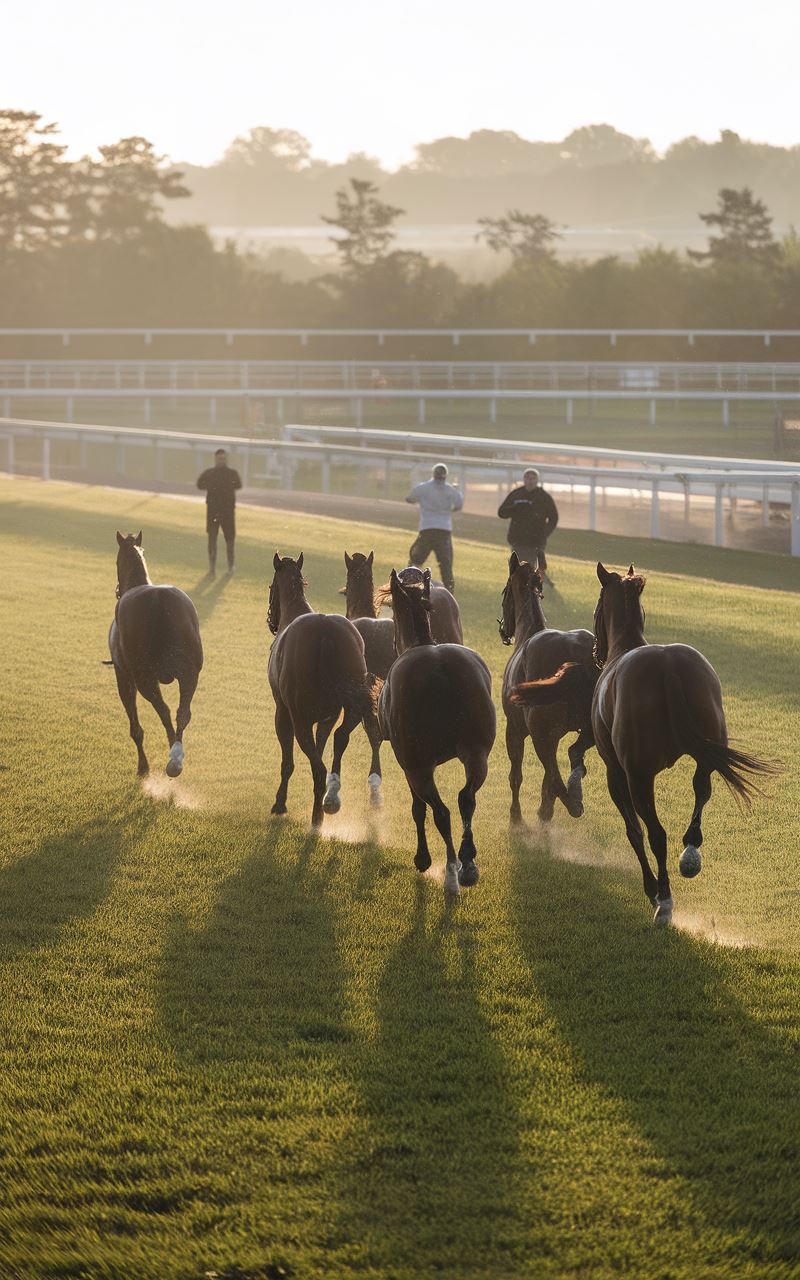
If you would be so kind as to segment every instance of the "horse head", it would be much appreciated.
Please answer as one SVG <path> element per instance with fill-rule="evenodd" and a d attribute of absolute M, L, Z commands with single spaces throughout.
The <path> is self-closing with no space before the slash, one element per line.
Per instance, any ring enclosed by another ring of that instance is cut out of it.
<path fill-rule="evenodd" d="M 130 534 L 124 535 L 119 531 L 115 532 L 118 545 L 117 562 L 117 585 L 116 592 L 118 599 L 126 591 L 132 587 L 149 583 L 149 576 L 142 549 L 142 530 L 136 535 Z"/>
<path fill-rule="evenodd" d="M 498 619 L 499 633 L 504 644 L 512 645 L 518 621 L 528 609 L 533 600 L 540 601 L 543 593 L 543 575 L 537 564 L 519 560 L 516 552 L 512 552 L 508 563 L 509 575 L 502 594 L 502 619 Z"/>
<path fill-rule="evenodd" d="M 276 636 L 281 628 L 281 619 L 282 607 L 285 616 L 287 606 L 301 601 L 305 604 L 304 588 L 308 585 L 302 574 L 304 555 L 302 551 L 296 561 L 289 557 L 280 557 L 276 550 L 273 559 L 274 576 L 269 590 L 267 621 L 269 629 Z"/>
<path fill-rule="evenodd" d="M 345 550 L 344 559 L 347 573 L 346 584 L 339 592 L 347 599 L 347 617 L 357 618 L 377 616 L 373 577 L 374 552 L 372 551 L 367 555 L 356 551 L 351 557 Z"/>
<path fill-rule="evenodd" d="M 635 637 L 637 644 L 643 635 L 645 615 L 640 598 L 646 584 L 646 577 L 636 573 L 632 563 L 625 575 L 606 569 L 602 562 L 597 563 L 597 574 L 601 589 L 594 617 L 595 644 L 593 653 L 596 665 L 601 669 L 608 657 L 610 633 L 627 633 L 629 637 Z"/>
<path fill-rule="evenodd" d="M 393 569 L 390 576 L 389 588 L 395 624 L 395 647 L 398 655 L 411 647 L 422 644 L 433 644 L 430 619 L 431 605 L 430 597 L 431 583 L 430 569 L 421 570 L 416 567 L 410 567 L 398 573 Z"/>

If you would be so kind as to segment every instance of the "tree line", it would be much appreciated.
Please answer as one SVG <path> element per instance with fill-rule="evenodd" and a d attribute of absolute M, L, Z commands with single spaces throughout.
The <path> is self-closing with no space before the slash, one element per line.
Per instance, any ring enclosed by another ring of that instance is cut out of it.
<path fill-rule="evenodd" d="M 339 186 L 324 217 L 336 247 L 337 269 L 306 282 L 289 281 L 251 254 L 216 245 L 205 226 L 176 224 L 164 211 L 187 203 L 190 190 L 184 174 L 167 165 L 145 138 L 131 137 L 99 149 L 98 158 L 69 159 L 54 127 L 32 112 L 0 111 L 0 323 L 3 327 L 92 326 L 370 327 L 517 327 L 800 328 L 800 239 L 793 231 L 778 240 L 767 204 L 748 187 L 721 187 L 715 208 L 700 214 L 710 231 L 707 251 L 687 255 L 653 247 L 631 262 L 609 256 L 590 262 L 559 260 L 554 251 L 563 228 L 547 215 L 515 206 L 479 217 L 479 237 L 508 264 L 493 281 L 478 284 L 460 279 L 454 271 L 423 254 L 396 248 L 396 226 L 403 212 L 370 177 L 351 177 Z"/>

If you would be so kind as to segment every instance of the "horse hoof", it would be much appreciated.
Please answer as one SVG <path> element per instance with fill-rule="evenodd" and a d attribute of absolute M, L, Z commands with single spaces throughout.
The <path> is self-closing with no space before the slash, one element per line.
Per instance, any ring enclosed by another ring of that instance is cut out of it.
<path fill-rule="evenodd" d="M 582 779 L 586 771 L 580 767 L 576 767 L 570 774 L 567 784 L 567 801 L 566 806 L 569 814 L 573 817 L 581 817 L 584 812 L 582 789 Z"/>
<path fill-rule="evenodd" d="M 567 810 L 570 816 L 577 819 L 582 817 L 585 811 L 582 801 L 577 801 L 577 803 L 573 800 L 568 799 Z"/>
<path fill-rule="evenodd" d="M 285 815 L 287 812 L 287 808 L 286 804 L 280 804 L 277 802 L 271 807 L 271 814 L 276 815 Z"/>
<path fill-rule="evenodd" d="M 701 870 L 702 864 L 701 856 L 697 848 L 691 845 L 687 845 L 680 856 L 679 863 L 679 870 L 681 875 L 685 878 L 692 878 L 699 874 Z"/>
<path fill-rule="evenodd" d="M 673 907 L 673 901 L 671 897 L 662 900 L 658 899 L 658 904 L 656 908 L 653 920 L 654 924 L 661 926 L 669 925 L 672 921 Z"/>
<path fill-rule="evenodd" d="M 179 776 L 182 771 L 184 759 L 184 749 L 181 742 L 175 741 L 170 749 L 166 772 L 168 776 L 173 778 Z"/>
<path fill-rule="evenodd" d="M 341 808 L 340 789 L 341 791 L 341 781 L 339 775 L 332 773 L 328 773 L 326 781 L 326 790 L 323 798 L 322 805 L 323 809 L 326 814 L 335 814 L 339 812 Z"/>
<path fill-rule="evenodd" d="M 471 861 L 466 864 L 459 873 L 458 877 L 460 884 L 464 887 L 472 887 L 478 882 L 479 876 L 479 871 L 475 862 Z"/>
<path fill-rule="evenodd" d="M 447 863 L 445 871 L 444 884 L 444 891 L 446 896 L 450 897 L 454 897 L 458 896 L 460 892 L 459 873 L 456 863 Z"/>
<path fill-rule="evenodd" d="M 323 810 L 325 814 L 334 815 L 340 811 L 341 807 L 341 800 L 337 793 L 330 795 L 326 795 L 323 801 Z"/>
<path fill-rule="evenodd" d="M 183 766 L 183 762 L 170 759 L 166 766 L 166 773 L 171 778 L 176 778 L 181 774 Z"/>
<path fill-rule="evenodd" d="M 421 874 L 428 870 L 431 865 L 431 858 L 429 853 L 422 854 L 418 853 L 414 855 L 414 865 Z"/>

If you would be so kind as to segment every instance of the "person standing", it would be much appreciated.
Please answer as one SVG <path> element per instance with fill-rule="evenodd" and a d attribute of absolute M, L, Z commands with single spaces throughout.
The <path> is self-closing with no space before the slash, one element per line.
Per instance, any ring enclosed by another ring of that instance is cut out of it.
<path fill-rule="evenodd" d="M 215 451 L 214 466 L 203 471 L 197 481 L 197 488 L 206 492 L 209 575 L 215 577 L 218 535 L 221 527 L 225 539 L 229 574 L 234 573 L 235 547 L 235 517 L 236 491 L 241 488 L 241 480 L 237 471 L 227 465 L 227 452 L 221 447 Z"/>
<path fill-rule="evenodd" d="M 498 516 L 503 519 L 510 519 L 507 540 L 520 559 L 538 565 L 544 574 L 547 569 L 546 546 L 548 538 L 558 524 L 558 510 L 552 497 L 541 487 L 539 471 L 529 467 L 523 474 L 523 485 L 510 492 L 499 508 Z"/>
<path fill-rule="evenodd" d="M 410 563 L 420 568 L 431 554 L 435 553 L 442 581 L 448 590 L 454 592 L 452 532 L 452 513 L 461 510 L 463 506 L 463 496 L 457 487 L 447 482 L 448 468 L 443 462 L 433 467 L 431 480 L 416 485 L 407 496 L 406 502 L 419 505 L 419 534 L 410 549 Z"/>

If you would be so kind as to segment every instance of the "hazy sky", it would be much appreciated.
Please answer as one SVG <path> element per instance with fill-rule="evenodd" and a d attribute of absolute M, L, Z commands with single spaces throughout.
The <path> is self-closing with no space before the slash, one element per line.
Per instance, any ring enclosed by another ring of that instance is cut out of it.
<path fill-rule="evenodd" d="M 581 124 L 605 122 L 651 140 L 660 149 L 690 132 L 711 139 L 725 126 L 753 138 L 783 144 L 800 142 L 796 88 L 800 11 L 798 0 L 678 0 L 657 4 L 633 0 L 393 0 L 229 0 L 215 5 L 199 0 L 144 0 L 123 4 L 97 0 L 41 0 L 33 5 L 5 5 L 3 87 L 6 106 L 35 109 L 61 124 L 64 140 L 80 153 L 130 133 L 144 134 L 173 159 L 207 163 L 218 157 L 234 136 L 257 124 L 295 128 L 310 138 L 316 155 L 336 160 L 357 149 L 376 154 L 392 166 L 411 157 L 413 143 L 481 127 L 515 130 L 526 137 L 557 140 Z"/>

